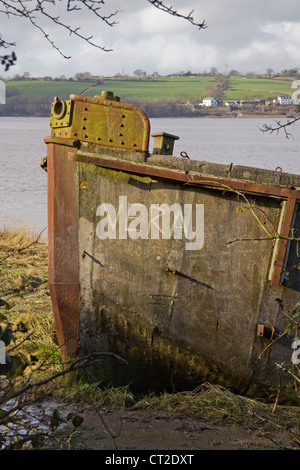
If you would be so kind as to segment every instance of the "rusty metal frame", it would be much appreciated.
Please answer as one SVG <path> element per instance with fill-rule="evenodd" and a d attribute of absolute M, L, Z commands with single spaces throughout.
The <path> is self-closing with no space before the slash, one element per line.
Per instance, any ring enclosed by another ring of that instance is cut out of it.
<path fill-rule="evenodd" d="M 80 296 L 79 275 L 78 230 L 78 199 L 75 181 L 76 171 L 76 165 L 67 159 L 67 147 L 56 145 L 48 140 L 47 160 L 48 198 L 48 283 L 56 326 L 59 345 L 64 361 L 76 354 L 78 346 L 79 328 L 79 300 Z"/>
<path fill-rule="evenodd" d="M 73 161 L 93 164 L 97 166 L 133 173 L 176 181 L 186 184 L 193 184 L 207 186 L 223 190 L 228 190 L 243 191 L 247 193 L 266 195 L 286 199 L 291 198 L 296 199 L 300 199 L 300 189 L 294 190 L 289 188 L 273 186 L 245 181 L 209 176 L 191 174 L 178 170 L 172 170 L 143 163 L 134 163 L 118 159 L 94 156 L 90 154 L 72 151 L 68 153 L 68 158 Z"/>
<path fill-rule="evenodd" d="M 146 163 L 134 163 L 130 162 L 103 156 L 96 157 L 89 154 L 84 154 L 79 151 L 68 151 L 68 159 L 75 162 L 87 163 L 106 168 L 121 171 L 179 182 L 188 185 L 199 185 L 225 191 L 239 191 L 250 194 L 266 196 L 278 198 L 286 202 L 282 210 L 282 218 L 279 229 L 279 234 L 281 238 L 277 240 L 275 245 L 269 279 L 272 286 L 277 287 L 280 285 L 280 278 L 285 258 L 287 243 L 297 199 L 300 199 L 300 190 L 245 181 L 210 176 L 190 174 L 184 171 L 167 169 L 150 165 Z"/>
<path fill-rule="evenodd" d="M 289 197 L 284 203 L 282 210 L 282 217 L 280 222 L 279 231 L 281 238 L 276 240 L 276 243 L 274 248 L 273 257 L 269 278 L 273 286 L 279 286 L 281 279 L 281 275 L 285 260 L 289 234 L 291 228 L 297 199 L 294 197 Z"/>

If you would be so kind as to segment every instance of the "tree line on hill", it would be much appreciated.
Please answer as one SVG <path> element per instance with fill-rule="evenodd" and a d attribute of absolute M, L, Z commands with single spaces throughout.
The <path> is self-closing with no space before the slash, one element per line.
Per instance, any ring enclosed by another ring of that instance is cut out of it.
<path fill-rule="evenodd" d="M 51 104 L 53 100 L 53 96 L 33 96 L 21 95 L 19 90 L 14 87 L 6 87 L 6 104 L 0 104 L 0 116 L 22 116 L 45 117 L 50 115 Z"/>
<path fill-rule="evenodd" d="M 35 81 L 39 80 L 48 81 L 95 81 L 101 84 L 101 80 L 108 79 L 134 79 L 132 78 L 147 80 L 168 77 L 215 77 L 222 76 L 227 78 L 231 76 L 243 76 L 247 78 L 292 78 L 293 80 L 300 79 L 300 68 L 294 68 L 281 70 L 280 72 L 275 72 L 272 68 L 268 67 L 265 73 L 257 73 L 249 71 L 247 73 L 243 73 L 237 70 L 233 69 L 227 72 L 221 72 L 215 67 L 211 67 L 209 71 L 198 72 L 194 72 L 190 70 L 186 71 L 179 71 L 179 72 L 166 75 L 160 75 L 157 71 L 150 73 L 142 69 L 136 69 L 132 75 L 121 73 L 117 73 L 112 76 L 94 75 L 88 71 L 76 73 L 73 77 L 66 77 L 65 75 L 61 75 L 58 77 L 45 76 L 41 77 L 31 77 L 29 72 L 25 72 L 21 75 L 17 74 L 10 78 L 6 78 L 0 77 L 1 80 L 6 81 L 25 81 L 30 80 Z"/>
<path fill-rule="evenodd" d="M 204 97 L 212 96 L 218 101 L 222 100 L 222 95 L 229 87 L 229 77 L 212 68 L 209 74 L 214 76 L 214 84 L 208 86 L 202 96 L 195 97 L 194 100 L 185 96 L 175 96 L 170 99 L 160 99 L 150 102 L 133 99 L 128 101 L 144 110 L 149 117 L 179 117 L 221 115 L 225 115 L 234 110 L 230 109 L 223 110 L 209 109 L 192 105 L 191 101 L 200 103 Z M 6 87 L 6 105 L 0 105 L 0 116 L 22 116 L 49 117 L 53 96 L 47 95 L 32 96 L 22 95 L 17 87 Z M 99 85 L 103 82 L 98 78 L 96 79 L 88 72 L 77 74 L 70 80 L 95 82 L 95 85 Z M 287 71 L 282 71 L 282 77 L 286 76 L 295 79 L 299 76 L 297 69 L 292 69 Z M 66 77 L 62 76 L 53 80 L 51 77 L 45 77 L 45 80 L 66 81 Z M 29 80 L 29 73 L 24 73 L 20 80 Z M 267 112 L 272 113 L 272 109 L 269 107 Z M 273 69 L 268 69 L 269 76 Z M 266 110 L 262 110 L 258 112 L 266 112 Z M 247 112 L 250 113 L 248 108 Z"/>
<path fill-rule="evenodd" d="M 280 110 L 276 106 L 270 107 L 256 107 L 252 110 L 249 106 L 243 110 L 242 108 L 236 109 L 233 107 L 220 106 L 211 108 L 187 102 L 181 102 L 174 100 L 162 99 L 158 99 L 154 101 L 143 101 L 135 99 L 127 100 L 127 101 L 137 106 L 143 110 L 149 118 L 158 117 L 237 117 L 242 112 L 246 115 L 269 114 L 286 116 L 290 109 L 289 105 Z M 11 87 L 8 90 L 5 106 L 0 104 L 0 116 L 44 117 L 50 117 L 51 104 L 53 100 L 53 96 L 33 96 L 21 95 L 18 89 Z M 215 90 L 211 90 L 207 89 L 206 91 L 213 91 L 215 96 L 219 96 L 216 92 L 221 93 L 221 86 Z"/>

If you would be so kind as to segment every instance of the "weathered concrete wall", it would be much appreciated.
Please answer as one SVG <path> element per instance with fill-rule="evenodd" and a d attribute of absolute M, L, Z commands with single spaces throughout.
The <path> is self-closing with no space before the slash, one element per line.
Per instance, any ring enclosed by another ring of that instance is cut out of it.
<path fill-rule="evenodd" d="M 269 291 L 268 276 L 273 248 L 273 240 L 255 240 L 264 236 L 262 229 L 244 201 L 235 193 L 189 186 L 97 167 L 82 163 L 78 165 L 79 205 L 79 254 L 82 258 L 80 265 L 81 306 L 80 311 L 80 339 L 82 351 L 101 350 L 113 351 L 128 360 L 129 365 L 119 367 L 115 359 L 112 364 L 105 360 L 107 380 L 117 384 L 131 383 L 137 388 L 187 388 L 205 380 L 218 382 L 240 391 L 245 390 L 262 380 L 271 383 L 274 376 L 274 360 L 270 372 L 265 357 L 259 361 L 258 356 L 266 345 L 265 340 L 256 336 L 257 323 L 272 324 L 279 323 L 277 297 L 282 295 L 282 288 Z M 139 203 L 149 208 L 153 204 L 204 204 L 204 246 L 199 250 L 191 251 L 185 250 L 185 240 L 139 240 L 126 239 L 100 240 L 95 231 L 100 219 L 96 214 L 99 204 L 107 203 L 119 208 L 119 195 L 128 197 L 128 204 Z M 271 223 L 278 225 L 281 208 L 280 200 L 261 196 L 251 196 L 251 202 L 264 211 L 263 222 L 271 231 Z M 156 156 L 147 160 L 164 167 L 183 165 L 182 161 L 173 157 Z M 275 347 L 277 360 L 291 354 L 290 346 Z M 202 173 L 207 164 L 199 162 L 184 162 L 185 167 L 202 168 Z M 213 174 L 227 171 L 225 166 L 210 165 L 209 171 Z M 236 168 L 235 172 L 249 177 L 252 169 Z M 262 172 L 264 176 L 279 178 L 274 172 Z M 253 240 L 230 242 L 237 238 L 253 238 Z"/>

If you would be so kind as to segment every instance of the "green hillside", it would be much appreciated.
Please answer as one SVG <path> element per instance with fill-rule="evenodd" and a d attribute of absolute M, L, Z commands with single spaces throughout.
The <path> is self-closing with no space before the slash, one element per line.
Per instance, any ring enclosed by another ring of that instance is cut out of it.
<path fill-rule="evenodd" d="M 78 81 L 54 81 L 33 80 L 25 81 L 9 81 L 6 85 L 17 89 L 21 95 L 30 96 L 58 96 L 61 98 L 66 98 L 71 94 L 80 94 L 90 87 L 94 87 L 85 93 L 88 96 L 93 96 L 101 93 L 102 89 L 112 91 L 124 101 L 133 99 L 147 101 L 166 99 L 174 101 L 185 101 L 192 98 L 200 98 L 204 93 L 208 85 L 215 85 L 215 81 L 213 77 L 181 78 L 168 78 L 147 80 L 143 79 L 131 79 L 125 80 L 109 79 L 101 80 L 100 86 L 95 86 L 96 81 L 92 82 Z"/>
<path fill-rule="evenodd" d="M 153 101 L 166 99 L 178 102 L 185 102 L 192 99 L 195 100 L 200 99 L 203 94 L 205 94 L 205 89 L 210 85 L 214 86 L 216 84 L 213 77 L 193 77 L 175 78 L 168 77 L 150 80 L 104 80 L 100 86 L 92 89 L 86 93 L 89 96 L 93 96 L 101 93 L 101 90 L 106 89 L 112 91 L 124 101 L 129 100 Z"/>
<path fill-rule="evenodd" d="M 132 79 L 101 79 L 101 84 L 95 87 L 96 80 L 87 82 L 83 81 L 30 80 L 10 81 L 6 84 L 8 89 L 12 87 L 17 90 L 21 96 L 58 96 L 65 100 L 71 93 L 78 94 L 85 93 L 88 97 L 100 94 L 102 90 L 107 90 L 112 91 L 121 98 L 122 101 L 147 101 L 152 102 L 156 100 L 168 100 L 176 102 L 199 101 L 205 96 L 207 87 L 215 87 L 217 84 L 214 77 L 200 76 L 192 77 L 168 77 Z M 229 87 L 223 92 L 222 99 L 225 101 L 237 99 L 274 98 L 281 94 L 291 95 L 291 82 L 288 78 L 280 80 L 254 77 L 252 78 L 238 76 L 236 77 L 229 77 Z"/>
<path fill-rule="evenodd" d="M 264 79 L 255 77 L 251 78 L 239 76 L 235 77 L 230 77 L 229 82 L 230 88 L 223 93 L 223 101 L 242 99 L 258 99 L 277 98 L 278 95 L 290 95 L 292 90 L 291 87 L 291 81 L 287 80 Z"/>
<path fill-rule="evenodd" d="M 90 86 L 95 84 L 92 82 L 66 81 L 44 80 L 23 80 L 19 81 L 10 81 L 5 84 L 8 89 L 11 87 L 17 89 L 22 96 L 58 96 L 63 99 L 67 99 L 71 93 L 79 94 L 81 93 Z"/>

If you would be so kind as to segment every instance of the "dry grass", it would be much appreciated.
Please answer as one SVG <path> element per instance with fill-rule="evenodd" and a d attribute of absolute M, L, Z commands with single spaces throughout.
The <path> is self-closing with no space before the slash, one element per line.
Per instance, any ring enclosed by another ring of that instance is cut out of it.
<path fill-rule="evenodd" d="M 299 420 L 300 412 L 300 408 L 295 406 L 277 406 L 273 411 L 273 404 L 269 404 L 232 393 L 226 388 L 208 383 L 205 383 L 195 390 L 191 392 L 178 393 L 174 394 L 164 394 L 160 396 L 155 396 L 145 397 L 136 404 L 134 408 L 147 409 L 173 413 L 175 412 L 181 415 L 189 415 L 200 416 L 214 423 L 233 423 L 242 425 L 274 427 L 278 429 L 288 429 L 296 435 L 300 437 L 300 424 Z"/>
<path fill-rule="evenodd" d="M 2 323 L 6 318 L 11 325 L 16 342 L 23 341 L 27 336 L 31 339 L 23 342 L 21 347 L 13 352 L 24 357 L 30 354 L 44 355 L 50 353 L 57 349 L 55 326 L 51 309 L 51 305 L 48 287 L 48 267 L 47 246 L 41 235 L 32 232 L 25 228 L 13 228 L 1 227 L 0 232 L 0 311 Z"/>

